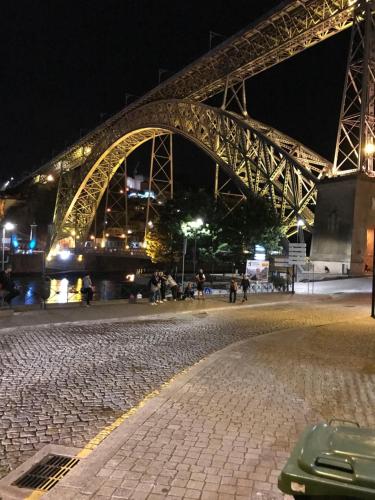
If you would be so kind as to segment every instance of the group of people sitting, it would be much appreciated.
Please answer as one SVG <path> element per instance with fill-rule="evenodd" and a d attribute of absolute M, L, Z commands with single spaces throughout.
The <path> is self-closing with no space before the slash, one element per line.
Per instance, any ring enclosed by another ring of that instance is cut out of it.
<path fill-rule="evenodd" d="M 151 277 L 149 284 L 149 289 L 150 293 L 149 298 L 151 305 L 161 304 L 167 301 L 167 291 L 169 288 L 173 301 L 182 300 L 193 300 L 195 297 L 195 292 L 192 283 L 188 281 L 184 289 L 176 280 L 176 277 L 169 272 L 155 271 Z M 204 298 L 204 288 L 205 276 L 201 268 L 195 277 L 198 300 L 200 298 Z"/>

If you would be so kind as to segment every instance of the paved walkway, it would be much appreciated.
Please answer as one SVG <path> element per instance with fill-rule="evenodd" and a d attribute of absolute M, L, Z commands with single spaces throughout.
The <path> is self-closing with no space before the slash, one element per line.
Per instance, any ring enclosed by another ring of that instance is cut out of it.
<path fill-rule="evenodd" d="M 211 500 L 280 499 L 285 497 L 277 490 L 277 478 L 296 439 L 307 424 L 337 417 L 356 421 L 365 426 L 375 426 L 375 363 L 375 322 L 365 316 L 365 309 L 343 309 L 342 322 L 338 317 L 341 311 L 332 305 L 333 322 L 325 320 L 322 312 L 322 324 L 286 330 L 242 341 L 213 354 L 176 378 L 137 410 L 124 417 L 125 421 L 91 453 L 89 445 L 81 455 L 88 455 L 65 479 L 43 498 L 64 500 L 111 499 L 192 499 Z"/>
<path fill-rule="evenodd" d="M 140 320 L 152 317 L 159 317 L 162 313 L 169 316 L 188 313 L 196 311 L 223 308 L 233 308 L 233 305 L 228 303 L 228 296 L 214 296 L 203 300 L 168 302 L 161 304 L 156 307 L 151 307 L 147 300 L 143 300 L 135 304 L 129 304 L 126 300 L 103 301 L 94 302 L 88 309 L 82 302 L 68 305 L 49 305 L 46 310 L 35 308 L 16 308 L 14 312 L 7 309 L 0 309 L 0 330 L 13 327 L 37 325 L 53 325 L 74 322 L 80 323 L 105 320 L 103 321 Z M 296 298 L 290 294 L 276 293 L 251 295 L 248 303 L 252 305 L 272 303 L 282 303 Z M 237 305 L 241 305 L 239 300 Z"/>

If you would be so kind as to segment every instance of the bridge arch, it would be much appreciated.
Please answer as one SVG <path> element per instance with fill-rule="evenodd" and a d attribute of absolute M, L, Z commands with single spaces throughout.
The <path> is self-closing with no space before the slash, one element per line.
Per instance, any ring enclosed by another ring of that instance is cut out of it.
<path fill-rule="evenodd" d="M 155 135 L 161 135 L 167 132 L 180 134 L 203 150 L 217 162 L 235 182 L 239 183 L 244 193 L 253 192 L 270 199 L 282 222 L 287 226 L 289 235 L 295 232 L 298 218 L 302 218 L 309 230 L 313 224 L 313 208 L 316 202 L 316 184 L 319 178 L 314 172 L 255 126 L 256 122 L 244 120 L 239 116 L 223 110 L 195 102 L 174 99 L 149 103 L 132 111 L 113 124 L 103 140 L 94 147 L 83 164 L 79 168 L 65 171 L 61 176 L 54 218 L 54 232 L 51 243 L 52 253 L 60 240 L 74 233 L 82 242 L 86 239 L 96 211 L 102 197 L 112 177 L 123 160 L 137 148 Z"/>

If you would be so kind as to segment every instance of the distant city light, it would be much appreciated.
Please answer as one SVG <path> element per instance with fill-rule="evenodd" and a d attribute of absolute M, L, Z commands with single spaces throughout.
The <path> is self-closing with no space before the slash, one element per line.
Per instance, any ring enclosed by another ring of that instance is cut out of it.
<path fill-rule="evenodd" d="M 255 260 L 259 260 L 261 261 L 265 260 L 266 254 L 265 255 L 265 250 L 264 246 L 260 245 L 255 245 Z"/>
<path fill-rule="evenodd" d="M 95 238 L 94 234 L 93 236 L 92 234 L 90 237 L 91 240 L 94 240 Z"/>
<path fill-rule="evenodd" d="M 14 233 L 11 238 L 11 241 L 13 248 L 17 249 L 19 246 L 18 238 L 17 237 Z"/>
<path fill-rule="evenodd" d="M 71 254 L 69 250 L 61 250 L 59 253 L 60 258 L 65 261 L 66 260 L 68 260 L 71 256 Z"/>
<path fill-rule="evenodd" d="M 127 232 L 128 234 L 132 234 L 132 230 L 130 229 L 128 229 Z"/>

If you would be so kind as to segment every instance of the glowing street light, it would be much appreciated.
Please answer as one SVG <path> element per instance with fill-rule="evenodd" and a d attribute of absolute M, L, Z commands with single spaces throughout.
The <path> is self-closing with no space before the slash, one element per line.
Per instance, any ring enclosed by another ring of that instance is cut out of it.
<path fill-rule="evenodd" d="M 375 144 L 371 142 L 370 142 L 366 144 L 364 148 L 364 151 L 367 156 L 370 156 L 374 154 L 375 152 Z"/>
<path fill-rule="evenodd" d="M 197 242 L 197 238 L 198 234 L 203 235 L 209 235 L 210 233 L 209 229 L 204 227 L 205 225 L 204 221 L 200 217 L 192 221 L 186 222 L 181 223 L 181 229 L 186 239 L 187 238 L 194 238 L 194 248 L 193 271 L 195 275 L 196 262 Z M 184 253 L 185 251 L 185 244 L 184 246 Z"/>

